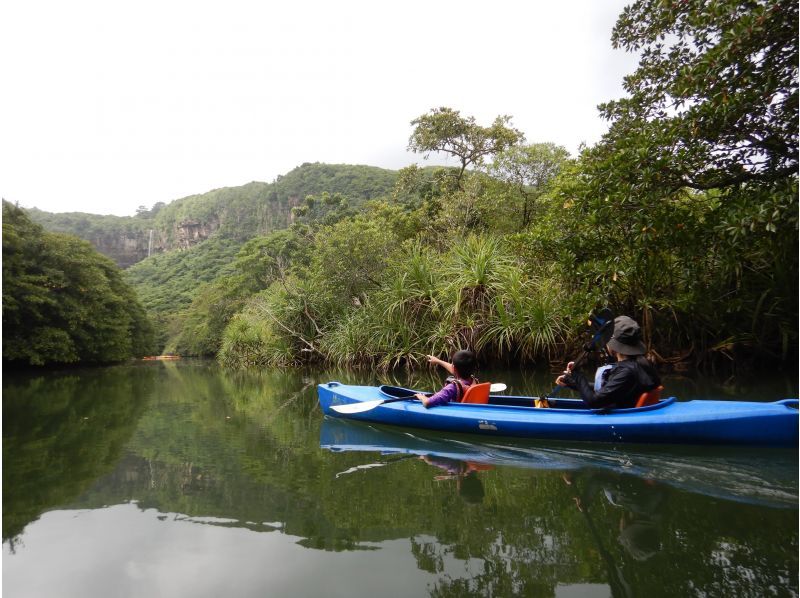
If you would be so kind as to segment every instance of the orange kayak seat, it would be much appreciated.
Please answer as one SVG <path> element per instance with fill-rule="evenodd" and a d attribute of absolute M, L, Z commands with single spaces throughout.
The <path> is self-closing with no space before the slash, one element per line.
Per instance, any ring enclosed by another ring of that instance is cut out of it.
<path fill-rule="evenodd" d="M 663 385 L 655 388 L 649 391 L 642 393 L 638 399 L 635 406 L 637 408 L 655 404 L 658 403 L 661 397 L 661 393 L 664 389 Z"/>
<path fill-rule="evenodd" d="M 477 383 L 468 387 L 461 401 L 463 403 L 484 404 L 488 404 L 491 383 Z"/>

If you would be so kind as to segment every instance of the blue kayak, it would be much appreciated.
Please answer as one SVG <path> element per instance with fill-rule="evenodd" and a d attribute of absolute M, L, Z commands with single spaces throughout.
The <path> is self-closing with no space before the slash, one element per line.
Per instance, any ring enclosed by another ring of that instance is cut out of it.
<path fill-rule="evenodd" d="M 428 409 L 413 398 L 414 390 L 391 386 L 364 386 L 346 385 L 335 381 L 318 385 L 318 397 L 321 408 L 326 415 L 400 426 L 480 435 L 578 441 L 689 444 L 731 444 L 757 446 L 783 446 L 796 447 L 798 443 L 798 399 L 787 399 L 768 403 L 702 400 L 679 402 L 672 396 L 646 408 L 590 410 L 579 399 L 554 399 L 550 408 L 534 408 L 534 397 L 492 395 L 488 404 L 452 403 Z"/>

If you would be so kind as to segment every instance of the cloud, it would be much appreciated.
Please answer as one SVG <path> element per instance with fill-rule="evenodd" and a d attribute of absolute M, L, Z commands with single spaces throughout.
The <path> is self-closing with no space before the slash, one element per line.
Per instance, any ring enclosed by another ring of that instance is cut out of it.
<path fill-rule="evenodd" d="M 508 114 L 531 141 L 554 141 L 574 152 L 581 141 L 596 142 L 607 126 L 596 113 L 597 103 L 621 95 L 621 77 L 632 68 L 632 58 L 610 49 L 611 26 L 625 3 L 576 0 L 554 3 L 522 3 L 503 0 L 489 5 L 451 1 L 428 3 L 416 0 L 397 5 L 356 2 L 231 3 L 145 2 L 129 6 L 90 0 L 66 4 L 50 1 L 9 5 L 0 32 L 0 49 L 9 59 L 2 66 L 7 91 L 0 99 L 0 193 L 7 200 L 52 211 L 82 211 L 131 215 L 137 207 L 253 180 L 269 181 L 304 162 L 363 163 L 395 169 L 419 159 L 405 153 L 412 119 L 436 106 L 450 106 L 487 124 L 499 114 Z"/>

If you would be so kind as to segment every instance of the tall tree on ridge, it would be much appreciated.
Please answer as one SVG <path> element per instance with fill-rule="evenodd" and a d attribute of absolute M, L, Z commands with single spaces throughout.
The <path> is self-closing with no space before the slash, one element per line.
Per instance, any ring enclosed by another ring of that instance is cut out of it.
<path fill-rule="evenodd" d="M 464 172 L 470 166 L 480 166 L 486 157 L 496 154 L 524 140 L 524 134 L 510 126 L 511 116 L 498 116 L 490 127 L 483 127 L 477 124 L 474 117 L 462 117 L 459 111 L 444 107 L 434 109 L 410 122 L 414 129 L 409 140 L 408 149 L 416 153 L 422 153 L 426 159 L 432 152 L 443 152 L 459 159 L 460 166 L 456 178 L 456 186 L 461 189 Z"/>

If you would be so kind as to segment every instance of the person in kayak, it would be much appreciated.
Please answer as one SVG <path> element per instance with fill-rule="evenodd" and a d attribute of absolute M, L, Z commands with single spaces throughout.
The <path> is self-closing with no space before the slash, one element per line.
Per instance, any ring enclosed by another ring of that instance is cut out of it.
<path fill-rule="evenodd" d="M 452 356 L 452 363 L 442 360 L 432 355 L 427 356 L 429 363 L 443 367 L 450 375 L 447 379 L 445 385 L 437 392 L 430 397 L 422 393 L 416 393 L 416 397 L 421 401 L 426 408 L 442 405 L 451 402 L 460 402 L 469 387 L 477 382 L 474 374 L 476 367 L 476 357 L 470 350 L 459 350 Z"/>
<path fill-rule="evenodd" d="M 583 401 L 591 408 L 613 407 L 622 408 L 634 407 L 641 394 L 657 388 L 662 383 L 655 367 L 645 358 L 646 348 L 642 340 L 641 330 L 636 321 L 627 316 L 620 316 L 614 319 L 614 331 L 606 346 L 609 353 L 616 359 L 616 363 L 602 372 L 602 379 L 593 385 L 579 372 L 573 371 L 574 362 L 569 363 L 564 373 L 555 380 L 557 385 L 578 391 Z"/>

